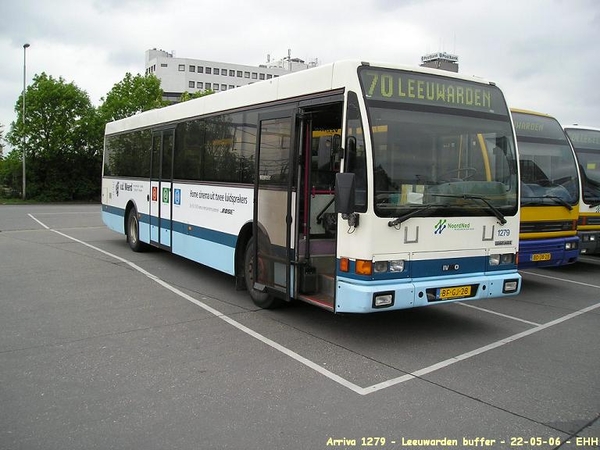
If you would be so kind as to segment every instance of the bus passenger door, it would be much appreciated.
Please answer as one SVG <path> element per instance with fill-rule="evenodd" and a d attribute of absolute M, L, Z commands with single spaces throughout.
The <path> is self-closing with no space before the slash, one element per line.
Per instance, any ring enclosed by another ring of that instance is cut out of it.
<path fill-rule="evenodd" d="M 172 165 L 174 138 L 174 130 L 154 131 L 152 145 L 151 182 L 150 217 L 150 238 L 151 244 L 168 250 L 171 248 L 171 229 L 172 193 Z"/>
<path fill-rule="evenodd" d="M 259 128 L 255 198 L 254 225 L 253 235 L 257 241 L 254 267 L 256 268 L 255 288 L 272 293 L 287 300 L 290 298 L 290 269 L 293 256 L 291 246 L 292 210 L 292 204 L 296 199 L 292 188 L 294 172 L 293 168 L 294 126 L 295 115 L 292 110 L 259 116 Z"/>

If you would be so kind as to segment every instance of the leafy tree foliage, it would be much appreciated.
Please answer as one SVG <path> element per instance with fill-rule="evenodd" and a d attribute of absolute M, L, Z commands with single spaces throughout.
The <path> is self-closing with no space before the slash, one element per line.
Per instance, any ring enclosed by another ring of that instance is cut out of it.
<path fill-rule="evenodd" d="M 186 91 L 182 93 L 179 99 L 179 102 L 183 102 L 209 95 L 213 94 L 215 92 L 211 90 L 204 90 L 202 91 L 198 91 L 194 93 L 190 93 Z"/>
<path fill-rule="evenodd" d="M 26 90 L 26 117 L 24 123 L 22 112 L 22 95 L 17 101 L 15 108 L 17 118 L 7 136 L 7 141 L 14 147 L 12 153 L 18 154 L 21 160 L 24 142 L 26 163 L 27 197 L 46 201 L 85 200 L 99 197 L 99 183 L 91 181 L 100 178 L 101 158 L 101 143 L 97 135 L 99 127 L 96 111 L 90 101 L 88 94 L 80 89 L 73 83 L 66 83 L 62 77 L 56 79 L 43 73 L 34 77 L 33 82 Z"/>
<path fill-rule="evenodd" d="M 24 124 L 22 112 L 22 96 L 16 101 L 15 108 L 17 119 L 6 136 L 6 140 L 12 147 L 12 151 L 0 161 L 0 185 L 6 187 L 0 191 L 0 197 L 5 190 L 14 194 L 21 192 L 23 141 L 25 146 L 27 197 L 43 201 L 86 200 L 98 199 L 100 195 L 103 142 L 105 123 L 169 104 L 163 97 L 160 81 L 155 75 L 133 75 L 129 73 L 110 90 L 97 109 L 92 106 L 88 94 L 73 83 L 66 83 L 63 77 L 56 79 L 43 73 L 34 77 L 33 82 L 26 90 L 26 115 Z M 0 124 L 0 144 L 3 132 Z M 195 94 L 186 99 L 196 98 Z"/>
<path fill-rule="evenodd" d="M 99 109 L 100 115 L 105 122 L 116 120 L 131 116 L 141 112 L 165 106 L 170 103 L 162 99 L 163 92 L 160 86 L 160 80 L 153 74 L 144 76 L 139 74 L 133 76 L 128 71 L 122 81 L 116 83 L 107 95 Z"/>

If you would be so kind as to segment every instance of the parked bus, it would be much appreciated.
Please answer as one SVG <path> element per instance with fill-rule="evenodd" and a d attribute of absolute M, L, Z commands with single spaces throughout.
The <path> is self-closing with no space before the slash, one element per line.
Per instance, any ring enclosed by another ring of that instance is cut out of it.
<path fill-rule="evenodd" d="M 578 168 L 574 152 L 562 127 L 554 117 L 536 112 L 517 109 L 511 109 L 519 150 L 521 182 L 521 216 L 519 250 L 519 268 L 559 266 L 576 262 L 579 254 L 579 239 L 577 235 L 577 224 L 581 194 Z"/>
<path fill-rule="evenodd" d="M 583 195 L 580 210 L 578 225 L 578 232 L 580 239 L 581 253 L 594 254 L 600 253 L 600 129 L 596 128 L 573 125 L 564 128 L 572 143 L 578 160 L 580 170 Z"/>
<path fill-rule="evenodd" d="M 103 167 L 102 214 L 106 226 L 125 235 L 134 252 L 152 245 L 234 276 L 237 288 L 246 289 L 257 306 L 270 309 L 295 298 L 335 312 L 364 313 L 513 295 L 520 291 L 520 276 L 517 271 L 519 211 L 518 186 L 518 157 L 511 117 L 501 90 L 493 83 L 430 69 L 347 61 L 310 69 L 144 113 L 107 124 Z"/>

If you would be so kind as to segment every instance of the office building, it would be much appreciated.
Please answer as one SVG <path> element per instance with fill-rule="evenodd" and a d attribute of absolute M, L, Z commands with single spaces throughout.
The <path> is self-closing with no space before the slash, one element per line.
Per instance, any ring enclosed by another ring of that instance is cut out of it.
<path fill-rule="evenodd" d="M 267 65 L 253 66 L 188 58 L 181 58 L 175 57 L 173 52 L 167 52 L 163 50 L 152 49 L 146 51 L 145 60 L 145 74 L 153 74 L 160 79 L 165 99 L 176 102 L 184 92 L 194 93 L 199 91 L 210 90 L 218 92 L 277 77 L 293 72 L 310 68 L 316 66 L 317 62 L 306 63 L 298 58 L 292 58 L 288 50 L 288 57 L 277 61 L 270 61 L 270 57 L 267 57 Z"/>

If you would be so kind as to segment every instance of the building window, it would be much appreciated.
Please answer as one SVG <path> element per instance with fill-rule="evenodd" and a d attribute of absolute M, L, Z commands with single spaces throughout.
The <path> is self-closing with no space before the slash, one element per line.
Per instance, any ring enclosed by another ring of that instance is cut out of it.
<path fill-rule="evenodd" d="M 210 74 L 212 73 L 212 69 L 209 67 L 207 67 L 206 70 L 206 74 Z"/>
<path fill-rule="evenodd" d="M 214 75 L 219 75 L 220 73 L 220 72 L 219 68 L 214 68 L 213 71 Z"/>
<path fill-rule="evenodd" d="M 185 65 L 183 64 L 179 64 L 178 69 L 180 71 L 185 71 Z"/>
<path fill-rule="evenodd" d="M 244 72 L 244 77 L 246 78 L 250 78 L 250 72 L 246 72 L 248 71 Z"/>
<path fill-rule="evenodd" d="M 221 89 L 222 91 L 227 90 L 227 86 L 226 84 L 222 84 L 221 87 Z"/>
<path fill-rule="evenodd" d="M 211 83 L 207 82 L 205 85 L 207 90 L 211 90 Z"/>
<path fill-rule="evenodd" d="M 189 72 L 195 72 L 196 68 L 194 65 L 190 65 L 189 68 Z"/>
<path fill-rule="evenodd" d="M 266 74 L 262 73 L 259 75 L 259 79 L 261 80 L 265 80 L 265 75 Z"/>
<path fill-rule="evenodd" d="M 198 66 L 197 69 L 197 73 L 202 73 L 204 72 L 204 68 L 202 66 Z"/>
<path fill-rule="evenodd" d="M 161 67 L 168 67 L 168 64 L 166 63 L 161 63 Z"/>
<path fill-rule="evenodd" d="M 267 76 L 267 79 L 272 79 L 272 75 L 271 74 L 267 74 L 266 78 Z"/>
<path fill-rule="evenodd" d="M 237 77 L 242 77 L 243 75 L 242 71 L 237 71 Z"/>
<path fill-rule="evenodd" d="M 229 85 L 229 89 L 233 89 L 236 87 L 233 85 Z"/>
<path fill-rule="evenodd" d="M 215 91 L 219 91 L 219 85 L 218 83 L 214 83 L 213 86 L 213 90 Z"/>
<path fill-rule="evenodd" d="M 197 82 L 197 88 L 199 89 L 203 89 L 204 87 L 203 85 L 205 84 L 202 82 Z"/>
<path fill-rule="evenodd" d="M 193 81 L 189 81 L 189 88 L 195 88 L 195 82 Z"/>
<path fill-rule="evenodd" d="M 229 70 L 229 75 L 230 77 L 234 77 L 235 75 L 235 70 Z"/>
<path fill-rule="evenodd" d="M 252 75 L 252 79 L 258 79 L 258 74 L 253 72 Z"/>

